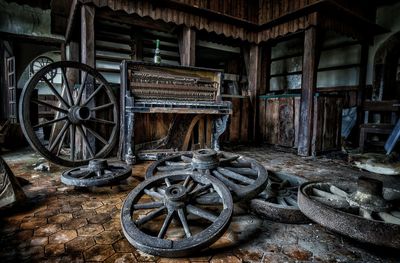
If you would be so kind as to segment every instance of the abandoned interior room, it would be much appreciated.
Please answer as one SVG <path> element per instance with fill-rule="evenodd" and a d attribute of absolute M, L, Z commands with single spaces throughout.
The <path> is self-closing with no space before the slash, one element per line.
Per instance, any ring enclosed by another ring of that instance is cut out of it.
<path fill-rule="evenodd" d="M 31 0 L 0 0 L 0 262 L 373 262 L 400 262 L 400 142 L 400 38 L 400 1 L 387 0 Z"/>

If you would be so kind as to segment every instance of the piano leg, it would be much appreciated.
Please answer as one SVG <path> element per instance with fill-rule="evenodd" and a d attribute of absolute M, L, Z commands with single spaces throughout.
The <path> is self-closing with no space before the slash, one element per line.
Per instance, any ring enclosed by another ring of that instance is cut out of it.
<path fill-rule="evenodd" d="M 124 137 L 125 143 L 125 161 L 128 165 L 132 165 L 136 163 L 136 157 L 134 154 L 135 145 L 134 144 L 134 130 L 135 114 L 131 112 L 126 112 L 125 115 L 125 139 Z"/>
<path fill-rule="evenodd" d="M 212 143 L 212 148 L 217 151 L 221 150 L 220 149 L 219 141 L 219 137 L 223 134 L 226 129 L 229 116 L 230 115 L 221 115 L 219 116 L 214 118 L 213 123 Z"/>

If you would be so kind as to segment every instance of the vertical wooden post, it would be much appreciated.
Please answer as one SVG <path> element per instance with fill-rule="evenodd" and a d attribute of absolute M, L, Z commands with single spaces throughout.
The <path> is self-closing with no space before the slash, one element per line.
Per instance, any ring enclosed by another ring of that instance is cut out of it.
<path fill-rule="evenodd" d="M 195 56 L 196 36 L 196 32 L 192 29 L 188 27 L 183 27 L 179 39 L 179 49 L 180 55 L 181 65 L 188 66 L 194 66 L 195 64 Z"/>
<path fill-rule="evenodd" d="M 95 68 L 95 30 L 94 26 L 95 12 L 95 7 L 90 5 L 82 5 L 81 8 L 81 62 Z M 86 81 L 85 90 L 83 94 L 83 98 L 88 97 L 94 92 L 95 88 L 95 82 L 93 78 L 88 77 Z M 86 132 L 86 136 L 90 144 L 86 146 L 91 148 L 94 153 L 95 151 L 95 138 Z M 79 156 L 79 150 L 82 150 L 83 158 L 87 159 L 90 158 L 89 152 L 83 143 L 79 144 L 82 148 L 77 151 Z M 93 99 L 89 106 L 94 106 L 94 99 Z M 77 141 L 81 140 L 80 136 L 77 136 Z"/>
<path fill-rule="evenodd" d="M 308 156 L 311 154 L 312 134 L 313 127 L 314 97 L 316 89 L 317 73 L 318 66 L 321 49 L 321 43 L 317 27 L 311 27 L 305 30 L 304 41 L 303 66 L 302 75 L 302 87 L 300 103 L 300 115 L 298 147 L 298 154 L 302 156 Z"/>
<path fill-rule="evenodd" d="M 251 119 L 251 138 L 254 142 L 258 134 L 257 130 L 258 124 L 257 120 L 258 104 L 258 98 L 261 89 L 265 90 L 264 88 L 263 81 L 262 72 L 264 72 L 263 67 L 264 63 L 262 63 L 262 47 L 259 45 L 251 45 L 249 51 L 246 69 L 248 69 L 247 72 L 248 81 L 249 95 L 251 106 L 252 115 L 250 119 Z"/>
<path fill-rule="evenodd" d="M 95 33 L 94 27 L 95 7 L 88 5 L 82 5 L 81 10 L 81 62 L 95 68 L 95 37 L 94 33 Z"/>
<path fill-rule="evenodd" d="M 363 123 L 364 113 L 362 105 L 365 98 L 366 81 L 368 57 L 369 47 L 368 43 L 366 41 L 361 44 L 361 51 L 360 62 L 358 87 L 357 98 L 357 114 L 356 131 L 358 135 L 359 133 L 359 128 L 362 123 Z"/>

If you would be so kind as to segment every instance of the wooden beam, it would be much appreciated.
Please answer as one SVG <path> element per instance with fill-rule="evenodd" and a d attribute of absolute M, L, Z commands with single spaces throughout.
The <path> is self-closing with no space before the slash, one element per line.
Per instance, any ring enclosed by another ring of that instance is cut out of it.
<path fill-rule="evenodd" d="M 83 5 L 81 7 L 81 62 L 86 64 L 92 67 L 95 67 L 95 43 L 94 28 L 95 6 Z"/>
<path fill-rule="evenodd" d="M 316 89 L 317 71 L 321 49 L 321 45 L 318 30 L 316 27 L 310 27 L 305 32 L 304 43 L 303 67 L 301 96 L 300 103 L 300 116 L 298 146 L 298 154 L 302 156 L 309 156 L 311 153 L 311 148 L 313 124 L 314 101 L 314 97 Z"/>
<path fill-rule="evenodd" d="M 181 33 L 179 37 L 179 49 L 181 65 L 188 66 L 195 66 L 195 56 L 196 36 L 196 32 L 192 29 L 188 27 L 183 27 Z"/>
<path fill-rule="evenodd" d="M 357 114 L 356 129 L 356 133 L 359 134 L 360 129 L 360 125 L 363 123 L 364 111 L 362 106 L 365 99 L 366 80 L 367 76 L 367 69 L 369 46 L 366 41 L 361 44 L 360 66 L 357 97 Z"/>
<path fill-rule="evenodd" d="M 262 86 L 262 72 L 264 72 L 263 68 L 262 57 L 262 47 L 259 45 L 251 45 L 248 54 L 248 59 L 245 59 L 248 81 L 249 96 L 251 105 L 250 107 L 252 116 L 248 118 L 252 121 L 250 121 L 251 133 L 251 138 L 254 142 L 257 137 L 257 130 L 258 124 L 257 120 L 258 104 L 257 99 L 260 94 L 260 90 Z"/>
<path fill-rule="evenodd" d="M 72 0 L 71 6 L 68 19 L 68 22 L 65 35 L 65 42 L 67 42 L 68 43 L 71 38 L 73 32 L 73 28 L 75 23 L 75 21 L 79 8 L 79 4 L 78 0 Z"/>
<path fill-rule="evenodd" d="M 95 30 L 94 26 L 95 14 L 95 7 L 90 5 L 81 5 L 81 44 L 81 62 L 91 67 L 95 68 L 95 36 L 94 34 Z M 87 148 L 84 146 L 86 145 L 79 140 L 82 140 L 81 136 L 77 136 L 76 140 L 79 149 L 77 149 L 77 159 L 82 155 L 86 159 L 91 158 Z M 83 94 L 83 98 L 87 98 L 94 92 L 95 86 L 95 80 L 92 78 L 87 78 L 86 86 L 85 87 L 85 91 Z M 95 149 L 95 138 L 89 134 L 87 134 L 88 139 L 91 149 Z M 87 105 L 90 107 L 94 106 L 94 99 Z"/>

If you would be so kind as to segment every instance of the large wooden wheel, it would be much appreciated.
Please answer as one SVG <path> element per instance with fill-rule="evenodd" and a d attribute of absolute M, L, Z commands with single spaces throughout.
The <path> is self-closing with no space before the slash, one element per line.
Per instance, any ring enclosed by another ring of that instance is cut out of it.
<path fill-rule="evenodd" d="M 26 83 L 20 99 L 19 114 L 22 130 L 30 145 L 47 159 L 55 163 L 67 166 L 80 166 L 88 163 L 91 159 L 104 157 L 112 150 L 116 142 L 119 125 L 117 101 L 107 81 L 94 69 L 84 64 L 70 61 L 60 61 L 48 65 L 41 69 Z M 57 75 L 51 83 L 47 77 L 49 73 L 56 71 Z M 47 97 L 53 97 L 55 101 L 47 101 Z M 49 110 L 44 114 L 45 109 Z"/>

